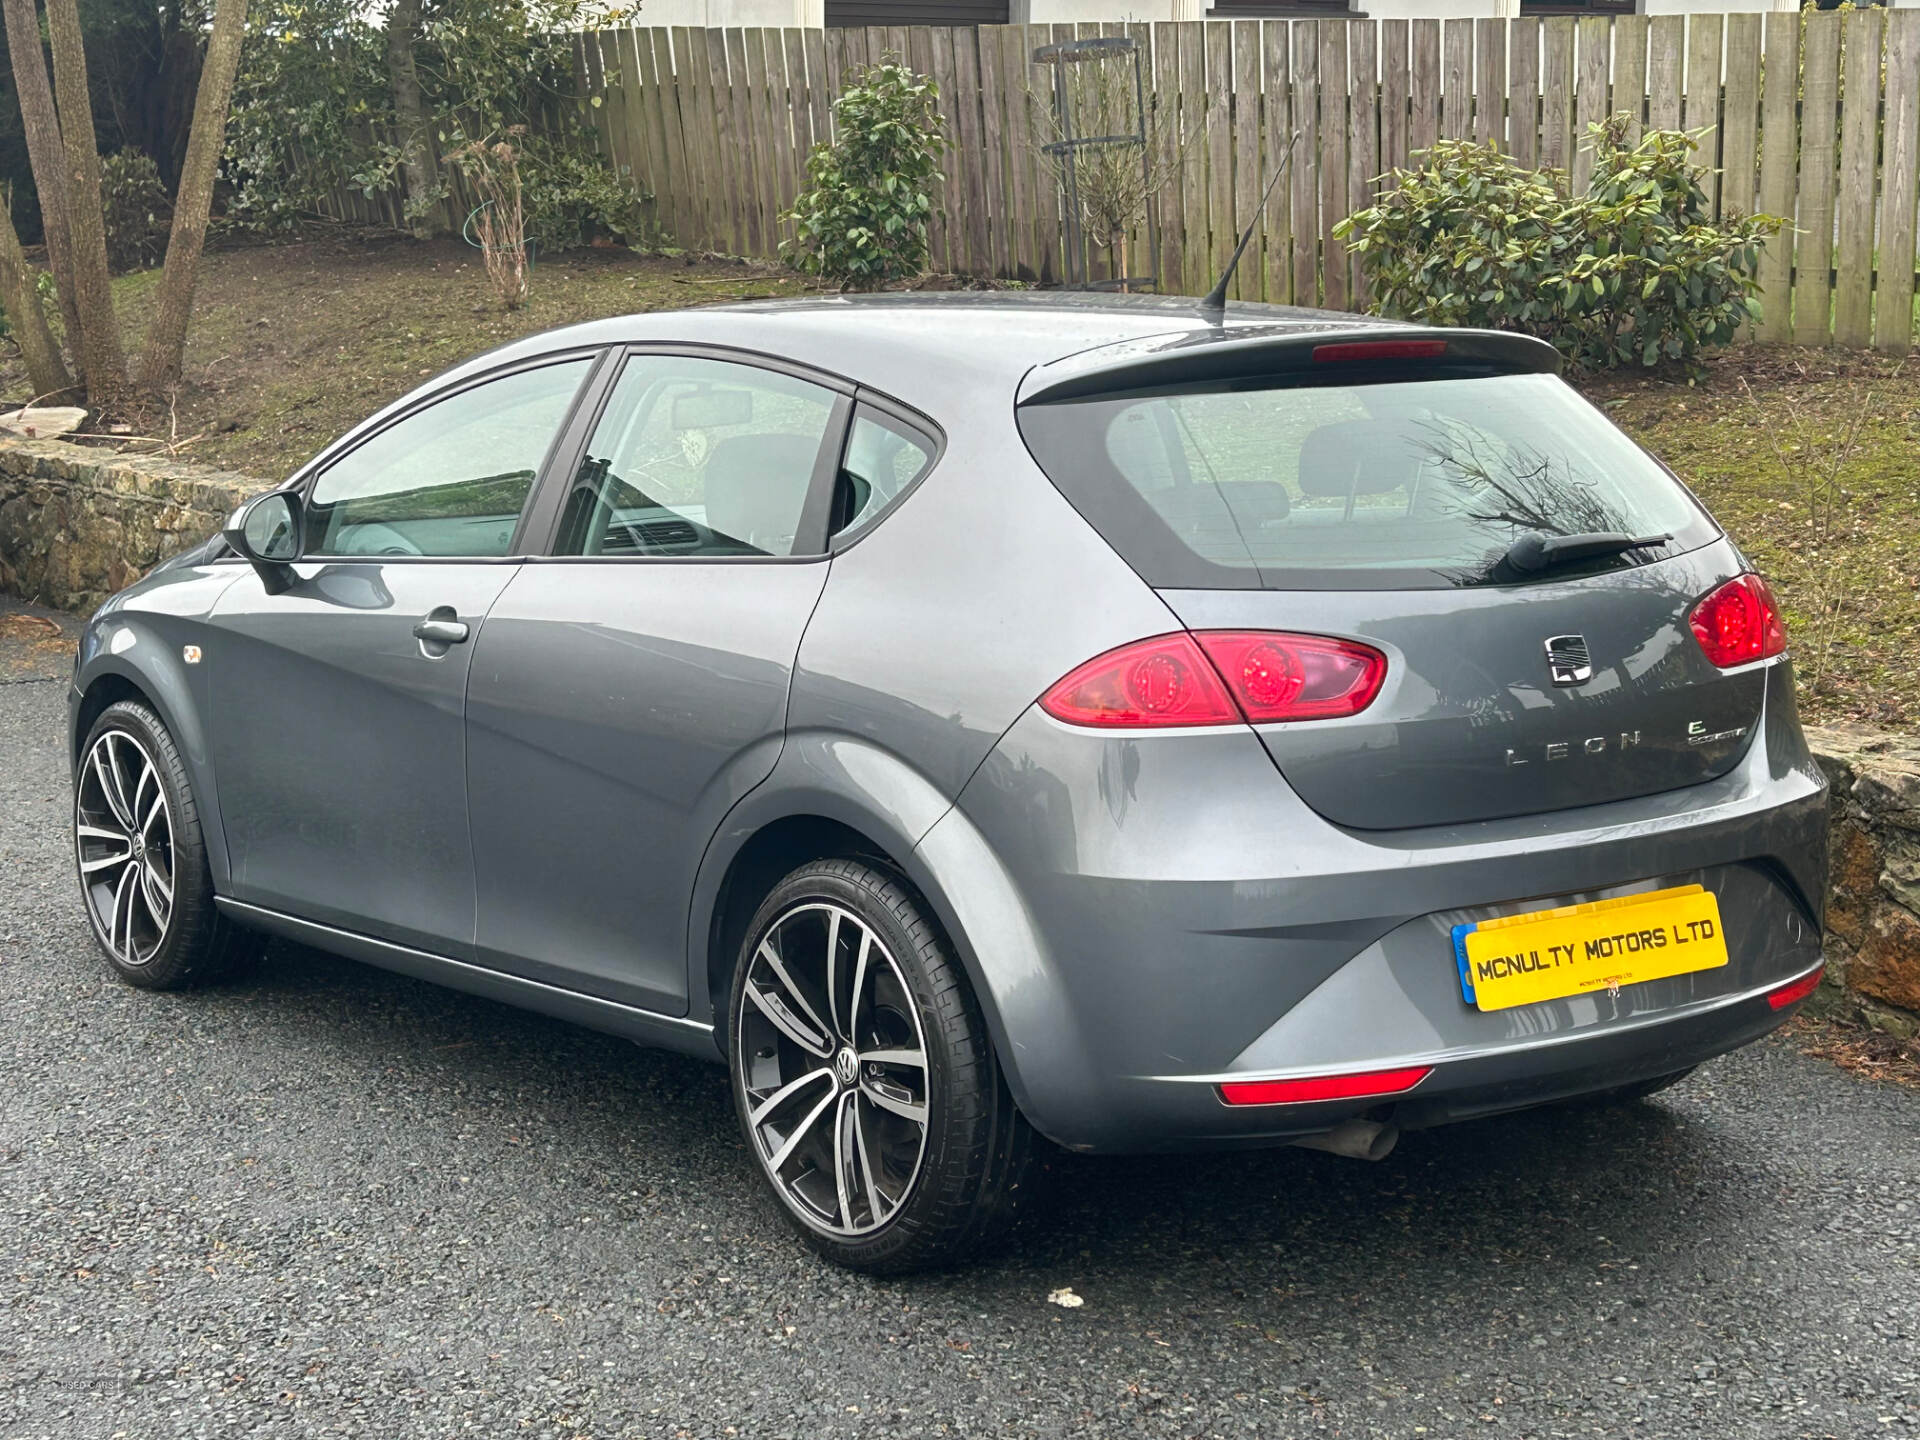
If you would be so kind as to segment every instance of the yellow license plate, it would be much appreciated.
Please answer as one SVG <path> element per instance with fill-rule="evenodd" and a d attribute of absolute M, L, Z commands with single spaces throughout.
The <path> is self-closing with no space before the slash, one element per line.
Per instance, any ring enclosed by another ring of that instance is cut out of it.
<path fill-rule="evenodd" d="M 1454 926 L 1453 941 L 1464 997 L 1483 1012 L 1603 990 L 1613 992 L 1626 985 L 1719 967 L 1727 963 L 1728 955 L 1715 896 L 1697 884 L 1660 891 L 1562 907 Z"/>

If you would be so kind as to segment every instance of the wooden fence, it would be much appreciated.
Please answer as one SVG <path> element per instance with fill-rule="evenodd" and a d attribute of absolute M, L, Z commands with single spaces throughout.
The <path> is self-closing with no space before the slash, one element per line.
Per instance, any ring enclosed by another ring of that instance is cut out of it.
<path fill-rule="evenodd" d="M 1704 129 L 1709 192 L 1719 214 L 1772 212 L 1796 223 L 1765 255 L 1762 340 L 1908 350 L 1914 329 L 1916 197 L 1920 192 L 1920 9 L 1853 13 L 1464 20 L 1217 21 L 1119 25 L 834 29 L 614 29 L 579 36 L 578 52 L 600 146 L 646 196 L 659 231 L 685 247 L 772 258 L 791 227 L 780 218 L 802 183 L 807 150 L 830 133 L 831 99 L 859 66 L 894 55 L 937 80 L 949 147 L 930 237 L 936 270 L 1057 282 L 1065 266 L 1059 184 L 1038 151 L 1051 75 L 1030 61 L 1036 46 L 1099 34 L 1129 34 L 1142 49 L 1159 135 L 1189 136 L 1157 198 L 1161 290 L 1204 291 L 1254 211 L 1267 173 L 1297 129 L 1297 158 L 1241 266 L 1233 292 L 1238 298 L 1361 309 L 1365 282 L 1331 227 L 1374 197 L 1379 177 L 1440 137 L 1497 140 L 1521 162 L 1570 169 L 1576 187 L 1587 178 L 1586 125 L 1623 110 L 1637 127 Z M 1094 249 L 1091 274 L 1111 273 L 1112 258 Z"/>

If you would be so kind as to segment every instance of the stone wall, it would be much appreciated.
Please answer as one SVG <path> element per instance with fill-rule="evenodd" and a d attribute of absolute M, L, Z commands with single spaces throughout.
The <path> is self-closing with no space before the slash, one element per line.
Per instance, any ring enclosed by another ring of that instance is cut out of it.
<path fill-rule="evenodd" d="M 268 482 L 149 455 L 122 454 L 58 441 L 0 437 L 0 590 L 51 606 L 85 613 L 158 562 L 215 532 L 240 500 L 266 487 Z"/>
<path fill-rule="evenodd" d="M 1920 740 L 1851 726 L 1811 728 L 1808 736 L 1831 785 L 1833 869 L 1828 915 L 1828 1000 L 1847 1003 L 1872 1025 L 1909 1039 L 1920 1030 L 1920 962 Z"/>

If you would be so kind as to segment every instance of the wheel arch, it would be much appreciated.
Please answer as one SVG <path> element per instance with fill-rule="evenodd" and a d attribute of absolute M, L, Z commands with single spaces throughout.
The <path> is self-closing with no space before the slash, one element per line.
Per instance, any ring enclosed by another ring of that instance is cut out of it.
<path fill-rule="evenodd" d="M 207 739 L 191 684 L 172 648 L 133 617 L 122 614 L 83 643 L 81 665 L 75 677 L 69 743 L 70 772 L 78 769 L 86 737 L 102 713 L 121 700 L 135 700 L 151 709 L 167 729 L 188 771 L 209 862 L 217 890 L 226 890 L 230 872 Z"/>
<path fill-rule="evenodd" d="M 770 779 L 735 808 L 707 850 L 694 887 L 689 980 L 694 1017 L 712 1022 L 716 1048 L 724 1055 L 733 967 L 753 913 L 777 880 L 811 860 L 839 856 L 867 859 L 892 871 L 915 891 L 959 958 L 979 1002 L 1015 1103 L 1044 1132 L 1048 1127 L 1034 1116 L 1048 1108 L 1027 1082 L 1038 1042 L 1056 1050 L 1043 1070 L 1053 1070 L 1080 1047 L 1042 937 L 1016 884 L 963 814 L 928 779 L 896 756 L 843 736 L 791 737 Z"/>

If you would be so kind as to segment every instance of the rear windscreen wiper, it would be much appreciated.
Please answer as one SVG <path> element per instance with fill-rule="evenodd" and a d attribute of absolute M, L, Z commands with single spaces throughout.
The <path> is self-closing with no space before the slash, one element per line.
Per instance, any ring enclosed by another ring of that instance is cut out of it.
<path fill-rule="evenodd" d="M 1501 563 L 1508 570 L 1525 575 L 1535 574 L 1588 559 L 1621 554 L 1632 550 L 1659 546 L 1672 539 L 1671 534 L 1658 534 L 1638 537 L 1619 532 L 1595 532 L 1566 535 L 1549 535 L 1536 531 L 1521 535 L 1506 551 Z"/>

